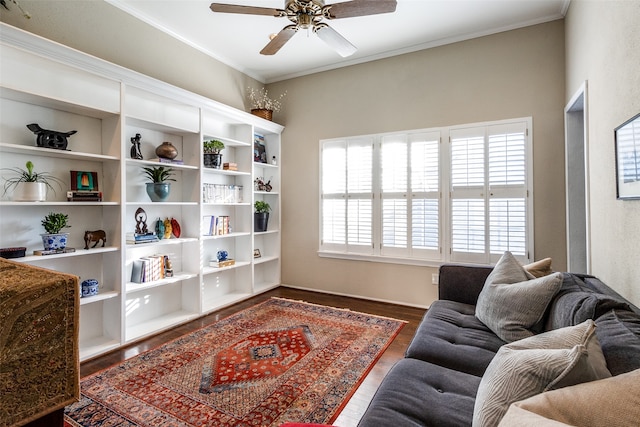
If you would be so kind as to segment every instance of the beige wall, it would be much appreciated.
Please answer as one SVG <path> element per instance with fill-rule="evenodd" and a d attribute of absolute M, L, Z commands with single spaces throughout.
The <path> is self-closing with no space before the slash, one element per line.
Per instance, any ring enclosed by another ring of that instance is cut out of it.
<path fill-rule="evenodd" d="M 588 113 L 589 167 L 591 218 L 590 228 L 592 235 L 592 273 L 636 304 L 640 306 L 640 200 L 616 201 L 614 137 L 613 129 L 640 112 L 640 1 L 615 1 L 572 0 L 566 20 L 566 83 L 565 101 L 567 103 L 583 82 L 587 80 L 588 92 L 587 109 Z"/>
<path fill-rule="evenodd" d="M 278 117 L 286 127 L 283 139 L 283 284 L 416 305 L 428 305 L 437 298 L 437 288 L 431 284 L 431 273 L 437 272 L 434 268 L 329 259 L 318 257 L 318 173 L 319 139 L 529 116 L 533 116 L 535 217 L 535 259 L 552 256 L 556 270 L 566 269 L 563 112 L 564 100 L 564 21 L 548 23 L 360 65 L 298 78 L 270 85 L 270 93 L 288 92 L 283 112 Z"/>
<path fill-rule="evenodd" d="M 288 90 L 284 111 L 274 116 L 277 121 L 287 126 L 283 138 L 283 206 L 282 279 L 285 284 L 324 291 L 425 306 L 437 298 L 436 286 L 430 285 L 433 268 L 318 258 L 318 140 L 325 138 L 532 116 L 534 137 L 535 258 L 551 256 L 558 271 L 566 267 L 563 139 L 564 71 L 564 22 L 556 21 L 531 27 L 278 83 L 270 86 L 271 93 Z M 40 1 L 20 0 L 21 4 L 34 15 L 27 21 L 15 10 L 2 13 L 1 20 L 15 26 L 241 109 L 245 109 L 244 89 L 253 80 L 143 23 L 103 1 Z"/>
<path fill-rule="evenodd" d="M 101 0 L 80 1 L 74 0 L 42 1 L 20 0 L 20 5 L 32 15 L 32 19 L 24 19 L 16 6 L 8 2 L 11 12 L 1 9 L 0 20 L 6 23 L 125 67 L 194 92 L 239 109 L 246 110 L 244 93 L 247 86 L 257 84 L 255 80 L 215 60 L 210 57 Z"/>

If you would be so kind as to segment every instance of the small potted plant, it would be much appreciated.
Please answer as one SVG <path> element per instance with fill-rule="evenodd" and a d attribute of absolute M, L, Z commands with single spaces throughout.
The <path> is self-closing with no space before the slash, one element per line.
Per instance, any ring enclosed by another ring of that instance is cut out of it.
<path fill-rule="evenodd" d="M 68 242 L 69 233 L 62 233 L 61 229 L 70 227 L 68 222 L 69 218 L 67 214 L 50 212 L 40 221 L 46 232 L 46 233 L 41 234 L 43 245 L 45 250 L 62 250 L 66 248 L 67 240 Z"/>
<path fill-rule="evenodd" d="M 5 180 L 4 191 L 3 195 L 13 188 L 12 200 L 17 201 L 45 201 L 46 197 L 47 189 L 51 189 L 55 194 L 55 190 L 51 184 L 54 183 L 61 187 L 62 181 L 56 177 L 46 172 L 39 173 L 34 171 L 34 164 L 30 161 L 26 161 L 26 169 L 16 168 L 5 168 L 2 170 L 9 170 L 17 175 Z"/>
<path fill-rule="evenodd" d="M 226 147 L 221 140 L 211 139 L 213 140 L 203 141 L 204 165 L 205 167 L 212 168 L 220 169 L 222 166 L 222 154 L 219 152 Z"/>
<path fill-rule="evenodd" d="M 254 202 L 254 211 L 255 209 L 254 218 L 254 232 L 263 232 L 267 231 L 268 225 L 269 216 L 269 212 L 271 209 L 270 205 L 266 202 L 258 200 Z"/>
<path fill-rule="evenodd" d="M 248 96 L 251 103 L 251 113 L 257 116 L 268 120 L 272 120 L 272 113 L 280 111 L 282 107 L 282 100 L 286 95 L 286 91 L 277 98 L 272 99 L 268 96 L 268 92 L 264 87 L 258 90 L 250 87 L 248 89 Z"/>
<path fill-rule="evenodd" d="M 175 174 L 173 168 L 162 166 L 156 166 L 154 167 L 143 167 L 144 174 L 151 181 L 146 184 L 146 191 L 148 195 L 153 202 L 162 202 L 166 200 L 170 193 L 170 183 L 167 181 L 177 181 L 171 177 Z"/>

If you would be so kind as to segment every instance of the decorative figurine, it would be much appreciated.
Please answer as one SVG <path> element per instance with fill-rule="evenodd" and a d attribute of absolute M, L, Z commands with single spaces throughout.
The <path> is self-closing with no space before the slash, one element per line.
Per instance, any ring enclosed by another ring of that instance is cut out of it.
<path fill-rule="evenodd" d="M 228 252 L 224 250 L 219 250 L 217 253 L 217 258 L 218 262 L 226 261 L 228 257 Z"/>
<path fill-rule="evenodd" d="M 163 220 L 159 217 L 156 222 L 155 229 L 156 234 L 159 240 L 163 239 L 164 237 L 165 232 L 165 228 Z"/>
<path fill-rule="evenodd" d="M 171 238 L 172 230 L 172 226 L 171 222 L 169 218 L 168 218 L 164 220 L 164 238 L 167 239 Z"/>
<path fill-rule="evenodd" d="M 146 212 L 141 208 L 138 208 L 135 213 L 136 226 L 135 233 L 138 234 L 147 234 L 148 230 L 146 222 L 147 216 Z"/>
<path fill-rule="evenodd" d="M 84 238 L 85 245 L 84 249 L 89 249 L 89 242 L 95 242 L 91 248 L 95 248 L 100 241 L 102 241 L 102 247 L 105 247 L 106 241 L 106 232 L 103 230 L 97 230 L 93 231 L 85 231 Z"/>
<path fill-rule="evenodd" d="M 140 147 L 141 139 L 141 134 L 137 133 L 135 136 L 131 138 L 132 147 L 131 147 L 130 152 L 130 156 L 133 160 L 134 159 L 142 160 L 143 158 Z"/>
<path fill-rule="evenodd" d="M 168 256 L 166 255 L 165 254 L 164 259 L 165 277 L 173 277 L 173 271 L 172 264 Z"/>
<path fill-rule="evenodd" d="M 181 233 L 181 229 L 180 225 L 176 219 L 172 218 L 171 219 L 172 233 L 176 238 L 180 238 Z"/>
<path fill-rule="evenodd" d="M 65 132 L 54 131 L 41 128 L 38 124 L 34 123 L 27 125 L 27 128 L 37 135 L 36 143 L 38 147 L 50 148 L 54 149 L 65 150 L 67 149 L 68 142 L 67 138 L 77 132 L 76 130 Z"/>

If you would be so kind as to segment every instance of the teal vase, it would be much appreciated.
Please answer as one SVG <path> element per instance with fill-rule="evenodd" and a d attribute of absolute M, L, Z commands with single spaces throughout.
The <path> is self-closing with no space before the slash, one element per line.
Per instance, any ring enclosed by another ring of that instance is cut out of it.
<path fill-rule="evenodd" d="M 165 201 L 169 197 L 170 191 L 170 183 L 146 183 L 146 191 L 148 195 L 153 202 L 161 202 Z"/>

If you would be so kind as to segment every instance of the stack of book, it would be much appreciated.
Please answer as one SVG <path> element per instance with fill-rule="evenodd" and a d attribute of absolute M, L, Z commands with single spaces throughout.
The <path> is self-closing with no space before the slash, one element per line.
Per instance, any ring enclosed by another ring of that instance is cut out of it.
<path fill-rule="evenodd" d="M 212 260 L 208 263 L 210 267 L 219 268 L 228 267 L 236 264 L 234 259 L 225 259 L 227 260 L 220 261 L 216 260 Z"/>
<path fill-rule="evenodd" d="M 131 282 L 138 283 L 144 283 L 156 281 L 164 279 L 166 277 L 171 277 L 166 275 L 166 267 L 169 263 L 167 255 L 154 255 L 153 256 L 143 257 L 133 261 L 132 269 Z"/>
<path fill-rule="evenodd" d="M 181 165 L 185 163 L 184 162 L 182 159 L 178 159 L 158 158 L 151 158 L 153 159 L 149 159 L 149 161 L 154 162 L 164 163 L 173 164 L 177 164 Z"/>
<path fill-rule="evenodd" d="M 67 247 L 68 248 L 61 249 L 39 250 L 35 250 L 34 249 L 33 254 L 39 256 L 54 255 L 58 254 L 71 253 L 76 251 L 74 250 L 76 249 Z"/>
<path fill-rule="evenodd" d="M 204 215 L 203 220 L 202 229 L 203 235 L 210 236 L 214 236 L 228 234 L 231 232 L 231 228 L 230 223 L 229 216 L 222 216 Z"/>
<path fill-rule="evenodd" d="M 126 233 L 126 244 L 136 244 L 149 243 L 158 242 L 159 240 L 155 233 L 147 233 L 141 234 L 130 232 Z"/>
<path fill-rule="evenodd" d="M 67 191 L 67 201 L 82 202 L 100 202 L 104 199 L 101 191 Z"/>
<path fill-rule="evenodd" d="M 238 166 L 237 163 L 233 163 L 229 162 L 230 163 L 223 163 L 223 170 L 237 171 L 238 170 Z"/>

